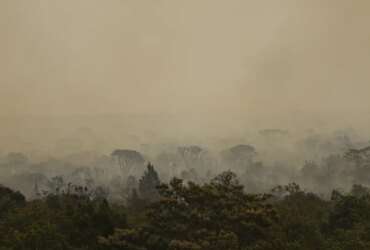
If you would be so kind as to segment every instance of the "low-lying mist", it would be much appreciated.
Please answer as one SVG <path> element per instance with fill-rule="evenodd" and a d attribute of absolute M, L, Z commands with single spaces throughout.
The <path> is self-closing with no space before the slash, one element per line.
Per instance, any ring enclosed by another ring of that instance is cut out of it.
<path fill-rule="evenodd" d="M 368 146 L 369 134 L 368 128 L 370 43 L 368 29 L 370 22 L 369 1 L 323 0 L 318 1 L 274 0 L 263 1 L 169 0 L 147 1 L 117 0 L 108 1 L 92 0 L 66 0 L 60 1 L 38 0 L 1 0 L 0 6 L 0 183 L 20 190 L 30 198 L 39 193 L 65 188 L 70 183 L 109 190 L 110 199 L 124 199 L 118 195 L 128 194 L 143 174 L 148 163 L 152 163 L 164 183 L 175 176 L 190 181 L 205 182 L 224 170 L 231 169 L 250 192 L 267 191 L 277 185 L 297 182 L 305 188 L 325 195 L 332 189 L 347 190 L 353 183 L 366 184 L 367 170 L 365 151 L 359 151 L 357 158 L 346 157 L 350 149 L 362 149 Z"/>
<path fill-rule="evenodd" d="M 200 124 L 201 136 L 197 133 L 196 126 L 186 128 L 168 116 L 149 117 L 136 115 L 117 116 L 107 115 L 105 116 L 88 116 L 42 117 L 18 117 L 19 127 L 28 128 L 24 131 L 10 126 L 6 134 L 2 135 L 0 162 L 0 183 L 19 190 L 31 199 L 43 193 L 55 192 L 55 187 L 62 189 L 72 184 L 87 187 L 91 189 L 102 188 L 108 193 L 110 199 L 125 201 L 146 170 L 149 163 L 153 164 L 162 182 L 168 182 L 174 177 L 199 183 L 207 182 L 223 171 L 230 170 L 235 173 L 248 192 L 268 192 L 274 187 L 294 182 L 307 190 L 317 192 L 326 198 L 333 189 L 347 191 L 355 184 L 368 185 L 367 179 L 368 173 L 366 161 L 360 163 L 347 156 L 354 149 L 366 149 L 368 142 L 366 137 L 349 128 L 336 131 L 308 129 L 295 130 L 282 128 L 240 129 L 228 130 L 229 137 L 210 124 L 208 132 Z M 22 118 L 27 120 L 26 127 L 22 122 Z M 10 123 L 12 118 L 8 117 L 6 121 Z"/>

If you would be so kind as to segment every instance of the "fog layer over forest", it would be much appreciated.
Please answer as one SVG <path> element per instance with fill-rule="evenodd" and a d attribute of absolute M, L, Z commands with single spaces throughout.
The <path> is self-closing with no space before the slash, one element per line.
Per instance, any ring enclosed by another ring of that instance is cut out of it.
<path fill-rule="evenodd" d="M 205 183 L 224 171 L 230 170 L 236 174 L 247 191 L 253 193 L 270 191 L 277 186 L 295 182 L 308 191 L 314 191 L 326 198 L 334 188 L 346 193 L 354 184 L 368 185 L 368 143 L 364 136 L 349 128 L 335 131 L 310 129 L 302 130 L 294 130 L 271 128 L 256 130 L 233 130 L 234 136 L 222 136 L 222 134 L 212 134 L 212 128 L 202 136 L 196 135 L 183 135 L 180 131 L 170 130 L 177 125 L 171 117 L 144 117 L 131 115 L 121 116 L 106 115 L 108 116 L 75 116 L 53 117 L 54 127 L 50 126 L 50 117 L 35 117 L 19 118 L 33 121 L 27 130 L 17 130 L 15 134 L 2 135 L 8 143 L 1 148 L 0 162 L 1 166 L 0 182 L 21 192 L 29 198 L 34 198 L 43 193 L 55 192 L 55 188 L 65 189 L 70 185 L 85 186 L 92 190 L 105 190 L 107 198 L 125 203 L 131 192 L 139 187 L 138 181 L 144 174 L 149 163 L 153 164 L 161 182 L 167 182 L 174 177 L 197 183 Z M 355 152 L 364 159 L 359 162 L 351 153 Z M 64 126 L 59 125 L 67 122 L 82 127 Z M 44 129 L 42 124 L 49 124 Z"/>
<path fill-rule="evenodd" d="M 370 83 L 370 0 L 56 0 L 0 0 L 0 250 L 338 250 L 370 250 Z"/>
<path fill-rule="evenodd" d="M 107 189 L 114 199 L 120 189 L 129 194 L 128 179 L 133 186 L 143 173 L 148 162 L 152 163 L 164 182 L 175 176 L 201 183 L 228 169 L 237 173 L 243 183 L 250 192 L 265 191 L 277 185 L 296 181 L 306 188 L 324 194 L 333 189 L 348 189 L 354 183 L 366 184 L 367 168 L 365 163 L 354 162 L 344 155 L 351 149 L 362 149 L 368 146 L 369 132 L 368 128 L 370 43 L 368 28 L 370 21 L 368 1 L 327 0 L 323 1 L 246 1 L 242 0 L 226 1 L 130 1 L 69 0 L 59 1 L 37 0 L 2 0 L 0 4 L 0 158 L 0 181 L 33 197 L 37 192 L 54 190 L 57 179 L 66 185 L 71 182 Z M 128 161 L 125 157 L 134 157 L 137 161 Z"/>
<path fill-rule="evenodd" d="M 368 1 L 241 1 L 115 1 L 82 0 L 50 1 L 5 0 L 0 2 L 0 85 L 0 128 L 1 178 L 4 182 L 31 195 L 30 186 L 35 186 L 39 177 L 46 183 L 56 176 L 63 176 L 66 183 L 76 178 L 80 181 L 93 180 L 95 185 L 111 187 L 116 177 L 123 186 L 130 175 L 140 178 L 148 162 L 152 162 L 164 181 L 175 175 L 200 182 L 207 180 L 223 170 L 230 169 L 238 173 L 244 184 L 252 191 L 266 190 L 278 184 L 297 181 L 307 188 L 324 193 L 333 188 L 347 188 L 354 183 L 363 183 L 363 170 L 353 169 L 343 155 L 352 148 L 360 149 L 368 146 L 369 130 L 368 104 L 369 80 L 368 66 L 370 62 L 368 26 L 370 22 Z M 111 154 L 117 149 L 136 151 L 144 161 L 132 171 L 119 166 L 117 156 Z M 76 172 L 85 174 L 76 176 Z"/>

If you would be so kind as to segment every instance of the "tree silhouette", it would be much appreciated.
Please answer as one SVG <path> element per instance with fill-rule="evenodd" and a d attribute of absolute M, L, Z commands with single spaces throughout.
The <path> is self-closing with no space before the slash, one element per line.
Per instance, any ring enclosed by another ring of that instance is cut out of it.
<path fill-rule="evenodd" d="M 125 173 L 129 174 L 134 167 L 141 166 L 145 163 L 145 160 L 141 153 L 134 150 L 120 149 L 115 149 L 111 154 L 111 156 L 117 159 L 119 165 L 121 170 L 124 171 L 128 171 Z"/>
<path fill-rule="evenodd" d="M 160 184 L 160 180 L 158 174 L 151 163 L 147 164 L 147 169 L 144 173 L 144 174 L 139 181 L 139 190 L 141 198 L 151 202 L 159 199 L 159 194 L 157 190 L 157 188 Z"/>

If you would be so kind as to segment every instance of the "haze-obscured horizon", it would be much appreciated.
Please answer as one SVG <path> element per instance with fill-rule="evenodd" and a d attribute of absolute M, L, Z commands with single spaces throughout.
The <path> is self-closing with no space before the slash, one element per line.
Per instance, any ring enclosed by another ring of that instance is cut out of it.
<path fill-rule="evenodd" d="M 224 1 L 207 0 L 201 1 L 66 0 L 62 1 L 34 0 L 2 0 L 0 4 L 0 129 L 2 149 L 12 148 L 21 150 L 24 144 L 26 148 L 39 147 L 38 141 L 46 142 L 52 137 L 56 140 L 72 134 L 82 128 L 89 128 L 96 132 L 99 138 L 116 139 L 115 143 L 109 142 L 109 148 L 123 141 L 136 141 L 138 135 L 148 138 L 139 143 L 157 142 L 168 137 L 180 139 L 193 138 L 192 142 L 204 141 L 208 137 L 232 138 L 271 128 L 304 131 L 308 129 L 332 130 L 352 128 L 368 136 L 370 77 L 368 66 L 370 62 L 369 1 L 323 1 L 246 1 L 242 0 Z"/>

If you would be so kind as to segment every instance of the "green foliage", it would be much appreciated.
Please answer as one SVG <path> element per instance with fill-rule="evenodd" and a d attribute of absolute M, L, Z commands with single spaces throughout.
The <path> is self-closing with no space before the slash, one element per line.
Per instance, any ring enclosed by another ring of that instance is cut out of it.
<path fill-rule="evenodd" d="M 14 192 L 14 191 L 6 187 L 0 185 L 0 219 L 8 213 L 9 211 L 18 207 L 21 207 L 25 205 L 25 198 L 22 194 L 18 192 Z"/>
<path fill-rule="evenodd" d="M 127 209 L 117 204 L 109 204 L 102 195 L 91 196 L 89 191 L 82 187 L 75 187 L 69 192 L 56 192 L 37 200 L 26 201 L 23 195 L 0 185 L 0 250 L 314 250 L 370 250 L 370 188 L 355 184 L 348 195 L 334 190 L 330 200 L 326 200 L 316 194 L 304 191 L 296 183 L 275 187 L 271 194 L 247 194 L 233 172 L 224 172 L 207 183 L 199 184 L 192 182 L 186 183 L 182 180 L 175 178 L 167 184 L 159 184 L 159 178 L 153 166 L 149 165 L 147 170 L 139 184 L 139 192 L 133 189 Z M 55 180 L 55 188 L 61 183 L 60 178 Z M 150 195 L 157 195 L 154 200 Z M 145 191 L 148 196 L 142 195 Z"/>
<path fill-rule="evenodd" d="M 128 250 L 146 250 L 147 248 L 139 245 L 142 245 L 142 241 L 143 237 L 142 233 L 140 229 L 116 229 L 113 234 L 107 237 L 99 237 L 99 241 L 101 245 L 107 246 L 108 248 L 113 250 L 117 249 Z"/>
<path fill-rule="evenodd" d="M 284 240 L 285 245 L 284 249 L 323 249 L 324 239 L 321 230 L 322 225 L 327 219 L 330 206 L 329 202 L 323 200 L 313 193 L 303 192 L 297 184 L 293 183 L 286 186 L 277 188 L 281 193 L 281 190 L 285 190 L 288 194 L 276 203 L 275 206 L 279 215 L 279 222 L 274 231 L 274 236 L 281 240 Z"/>
<path fill-rule="evenodd" d="M 121 226 L 125 224 L 125 219 L 123 215 L 113 211 L 105 200 L 90 200 L 89 197 L 69 194 L 62 195 L 50 195 L 43 199 L 29 202 L 24 206 L 13 210 L 0 225 L 0 245 L 6 246 L 10 249 L 18 250 L 29 249 L 90 249 L 92 247 L 98 248 L 97 239 L 98 235 L 107 235 L 112 233 L 115 226 Z"/>
<path fill-rule="evenodd" d="M 255 244 L 259 241 L 266 239 L 267 234 L 266 231 L 272 224 L 275 217 L 275 212 L 271 206 L 266 203 L 268 196 L 264 195 L 252 195 L 246 194 L 243 190 L 243 186 L 239 184 L 234 174 L 230 172 L 225 172 L 214 179 L 209 183 L 201 185 L 190 182 L 186 185 L 179 179 L 174 179 L 168 184 L 162 184 L 159 188 L 159 192 L 161 196 L 161 200 L 152 204 L 148 211 L 148 223 L 144 230 L 151 236 L 140 242 L 148 249 L 222 249 L 228 249 L 232 250 Z M 125 234 L 121 233 L 121 237 L 125 238 Z"/>

